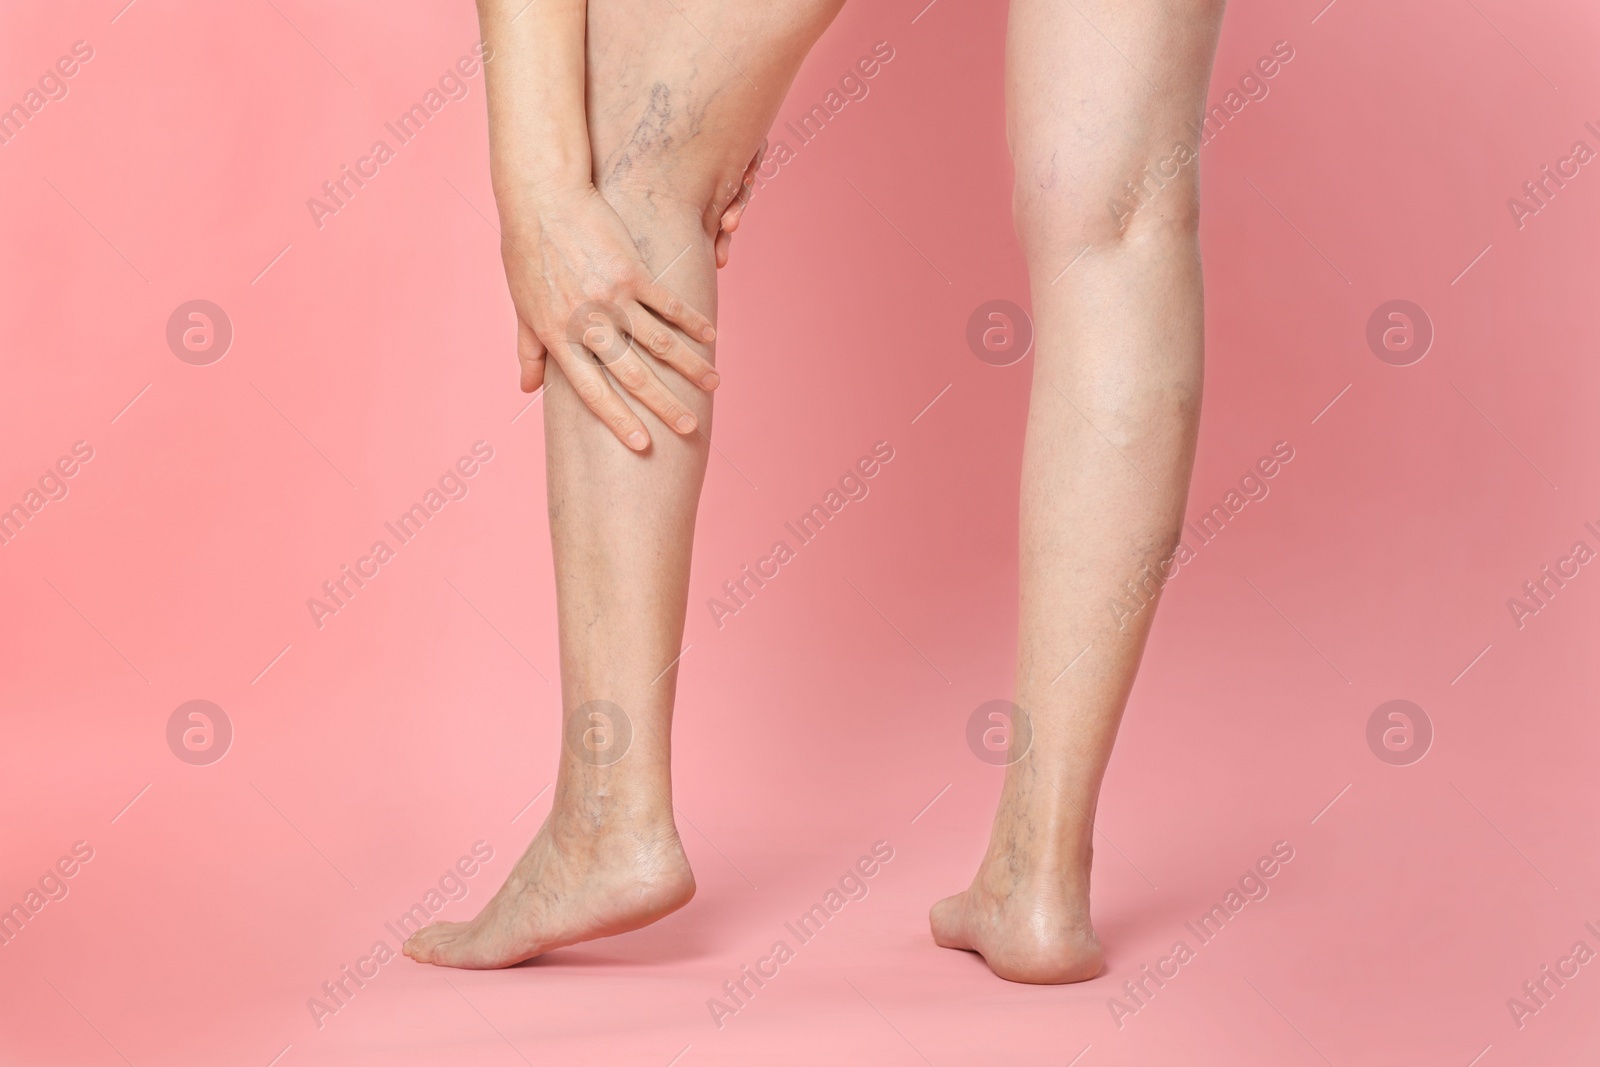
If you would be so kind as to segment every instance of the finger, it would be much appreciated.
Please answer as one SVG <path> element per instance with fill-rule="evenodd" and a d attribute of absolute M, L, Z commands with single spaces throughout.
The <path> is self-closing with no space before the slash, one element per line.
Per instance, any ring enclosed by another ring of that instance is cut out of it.
<path fill-rule="evenodd" d="M 721 231 L 731 233 L 737 230 L 746 207 L 753 193 L 753 185 L 746 181 L 734 199 L 725 209 L 720 219 L 719 226 Z"/>
<path fill-rule="evenodd" d="M 523 392 L 533 393 L 543 384 L 547 353 L 545 347 L 531 328 L 519 318 L 517 354 L 521 370 L 520 387 Z"/>
<path fill-rule="evenodd" d="M 714 248 L 716 268 L 720 270 L 726 266 L 730 259 L 732 237 L 729 232 L 719 232 L 715 240 Z"/>
<path fill-rule="evenodd" d="M 550 353 L 582 402 L 599 418 L 616 437 L 632 450 L 643 451 L 649 444 L 649 437 L 643 422 L 612 388 L 602 368 L 581 345 L 564 342 Z"/>
<path fill-rule="evenodd" d="M 673 331 L 642 305 L 633 302 L 627 309 L 628 329 L 635 342 L 644 350 L 675 369 L 689 381 L 708 391 L 713 389 L 720 383 L 720 377 L 711 363 L 693 350 Z"/>
<path fill-rule="evenodd" d="M 664 320 L 679 327 L 687 334 L 706 342 L 714 340 L 716 332 L 709 320 L 697 310 L 691 307 L 665 286 L 653 281 L 647 281 L 638 288 L 639 302 L 656 312 Z"/>
<path fill-rule="evenodd" d="M 737 229 L 745 209 L 753 195 L 756 172 L 764 158 L 768 142 L 764 140 L 743 175 L 739 193 L 723 213 L 720 225 L 721 229 L 730 233 Z"/>
<path fill-rule="evenodd" d="M 607 364 L 606 368 L 618 382 L 666 424 L 681 434 L 692 433 L 697 427 L 698 421 L 688 407 L 671 392 L 639 354 L 630 348 L 627 354 Z"/>
<path fill-rule="evenodd" d="M 720 221 L 720 230 L 730 233 L 736 231 L 741 221 L 754 190 L 753 185 L 745 184 L 735 199 L 725 210 Z"/>

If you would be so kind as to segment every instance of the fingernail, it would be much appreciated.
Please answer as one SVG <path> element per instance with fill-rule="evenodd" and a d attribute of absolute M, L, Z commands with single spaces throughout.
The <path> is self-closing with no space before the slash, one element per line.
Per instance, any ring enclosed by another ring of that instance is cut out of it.
<path fill-rule="evenodd" d="M 717 335 L 715 329 L 709 326 L 704 330 L 702 335 L 705 341 L 711 341 L 715 339 Z"/>
<path fill-rule="evenodd" d="M 628 445 L 635 450 L 642 450 L 648 445 L 648 437 L 641 431 L 636 430 L 629 435 L 627 439 Z"/>
<path fill-rule="evenodd" d="M 692 416 L 685 414 L 678 419 L 676 423 L 676 429 L 681 433 L 686 434 L 694 430 L 696 423 Z"/>
<path fill-rule="evenodd" d="M 714 389 L 721 383 L 720 375 L 713 371 L 707 373 L 702 379 L 702 385 L 707 389 Z"/>

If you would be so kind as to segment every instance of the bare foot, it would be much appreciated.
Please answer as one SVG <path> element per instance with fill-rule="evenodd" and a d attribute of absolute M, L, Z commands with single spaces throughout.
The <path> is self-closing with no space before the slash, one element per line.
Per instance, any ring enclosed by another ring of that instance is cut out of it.
<path fill-rule="evenodd" d="M 997 809 L 987 851 L 968 890 L 937 902 L 930 911 L 930 928 L 939 946 L 978 952 L 998 977 L 1020 983 L 1063 984 L 1095 978 L 1103 966 L 1102 948 L 1090 922 L 1089 895 L 1092 860 L 1092 819 L 1055 784 L 1057 776 L 1034 757 L 1010 765 Z"/>
<path fill-rule="evenodd" d="M 930 925 L 935 942 L 942 947 L 976 951 L 999 978 L 1021 983 L 1056 984 L 1082 981 L 1096 977 L 1103 965 L 1101 945 L 1089 922 L 1086 866 L 1080 879 L 1067 875 L 1024 874 L 1006 860 L 986 860 L 968 890 L 936 902 L 930 912 Z"/>
<path fill-rule="evenodd" d="M 418 962 L 472 969 L 508 967 L 556 948 L 634 930 L 654 922 L 685 905 L 695 894 L 695 881 L 670 817 L 665 824 L 599 827 L 584 818 L 552 812 L 498 893 L 471 922 L 443 922 L 426 927 L 406 941 L 402 951 Z"/>

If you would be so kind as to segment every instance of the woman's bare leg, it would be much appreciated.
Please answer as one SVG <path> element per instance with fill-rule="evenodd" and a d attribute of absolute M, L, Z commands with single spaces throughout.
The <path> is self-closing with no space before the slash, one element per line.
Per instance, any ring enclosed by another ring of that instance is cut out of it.
<path fill-rule="evenodd" d="M 1090 923 L 1089 890 L 1094 815 L 1101 781 L 1147 637 L 1154 606 L 1128 616 L 1107 606 L 1127 598 L 1127 585 L 1170 556 L 1180 529 L 1194 452 L 1202 382 L 1202 282 L 1198 240 L 1197 134 L 1222 14 L 1222 0 L 1012 0 L 1008 38 L 1008 125 L 1016 172 L 1015 216 L 1030 271 L 1037 346 L 1022 478 L 1019 653 L 1015 701 L 1031 715 L 1032 748 L 1008 769 L 987 853 L 969 890 L 936 903 L 929 918 L 939 945 L 979 951 L 1000 978 L 1054 984 L 1091 978 L 1102 968 L 1101 948 Z"/>
<path fill-rule="evenodd" d="M 652 446 L 641 454 L 623 448 L 552 363 L 544 399 L 549 510 L 557 584 L 565 736 L 551 813 L 500 891 L 471 923 L 437 923 L 407 942 L 406 952 L 424 962 L 474 968 L 503 967 L 561 946 L 643 927 L 687 903 L 696 888 L 672 818 L 670 770 L 670 725 L 685 614 L 694 522 L 709 449 L 705 436 L 675 434 L 624 390 L 618 390 L 649 427 Z M 589 0 L 588 111 L 595 184 L 623 219 L 650 269 L 686 301 L 716 318 L 714 243 L 718 225 L 805 55 L 843 0 L 781 0 L 756 4 L 703 0 L 641 5 L 625 0 Z M 646 360 L 710 433 L 711 397 L 647 354 Z M 686 340 L 710 360 L 714 346 Z"/>

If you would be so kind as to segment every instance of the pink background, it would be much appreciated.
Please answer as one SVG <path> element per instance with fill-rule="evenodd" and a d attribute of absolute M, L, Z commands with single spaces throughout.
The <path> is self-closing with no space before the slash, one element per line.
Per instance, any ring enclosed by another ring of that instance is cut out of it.
<path fill-rule="evenodd" d="M 809 109 L 878 40 L 897 53 L 858 101 L 760 191 L 724 280 L 717 440 L 702 507 L 677 728 L 677 804 L 700 895 L 659 926 L 500 973 L 449 973 L 395 958 L 319 1030 L 305 1001 L 356 959 L 476 840 L 495 853 L 444 917 L 469 917 L 496 887 L 547 811 L 558 742 L 553 592 L 544 513 L 541 411 L 515 390 L 511 313 L 492 230 L 481 75 L 319 232 L 304 205 L 476 40 L 471 4 L 90 2 L 8 5 L 0 35 L 0 105 L 9 106 L 80 39 L 95 55 L 0 153 L 1 506 L 10 507 L 78 440 L 94 455 L 1 552 L 0 906 L 10 906 L 79 840 L 94 856 L 0 953 L 0 1060 L 8 1064 L 509 1064 L 519 1062 L 966 1064 L 1569 1064 L 1596 1056 L 1600 974 L 1589 964 L 1519 1029 L 1505 1002 L 1600 923 L 1593 648 L 1600 579 L 1588 566 L 1520 630 L 1505 603 L 1600 521 L 1593 296 L 1600 179 L 1587 166 L 1519 230 L 1505 202 L 1600 123 L 1596 12 L 1583 3 L 1235 1 L 1227 15 L 1210 101 L 1284 39 L 1296 56 L 1203 152 L 1210 365 L 1192 518 L 1282 439 L 1296 457 L 1170 587 L 1104 792 L 1094 896 L 1109 971 L 1077 987 L 1017 987 L 928 940 L 927 904 L 967 884 L 1000 780 L 963 741 L 972 708 L 1011 693 L 1017 469 L 1031 360 L 995 369 L 966 348 L 967 316 L 988 299 L 1027 300 L 1010 214 L 1001 93 L 1002 6 L 953 0 L 852 3 L 809 59 L 779 122 Z M 720 630 L 704 604 L 879 439 L 897 453 L 859 501 Z M 495 458 L 343 611 L 316 629 L 304 604 L 479 439 Z M 1107 1003 L 1279 840 L 1296 850 L 1270 887 L 1119 1029 Z M 705 1005 L 878 840 L 895 858 L 721 1030 Z M 1368 314 L 1395 297 L 1420 303 L 1437 330 L 1431 352 L 1407 368 L 1380 363 L 1364 342 Z M 1426 759 L 1390 767 L 1366 747 L 1368 715 L 1394 697 L 1419 703 L 1437 732 Z M 181 363 L 164 340 L 172 309 L 199 297 L 224 307 L 236 336 L 220 363 Z M 222 706 L 236 734 L 220 763 L 188 766 L 166 746 L 167 718 L 192 698 Z"/>

